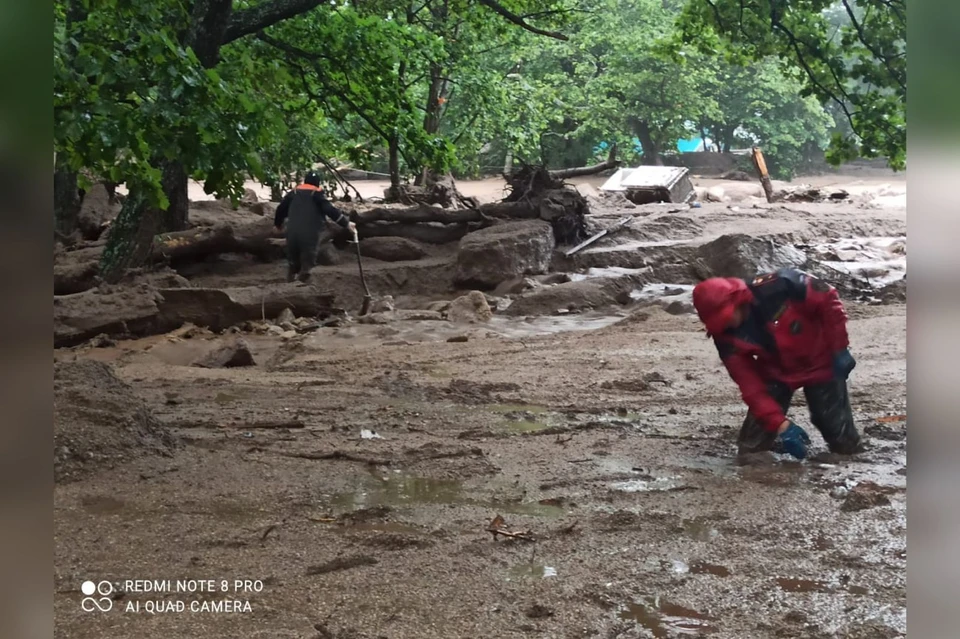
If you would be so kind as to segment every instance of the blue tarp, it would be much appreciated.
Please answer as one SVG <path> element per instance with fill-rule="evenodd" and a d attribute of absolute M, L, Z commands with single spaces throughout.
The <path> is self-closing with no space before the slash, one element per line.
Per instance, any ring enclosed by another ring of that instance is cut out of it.
<path fill-rule="evenodd" d="M 702 151 L 703 141 L 699 136 L 695 138 L 678 140 L 676 146 L 678 151 L 682 153 Z M 599 154 L 605 153 L 608 149 L 610 145 L 606 142 L 600 142 L 594 151 Z M 638 154 L 642 154 L 642 146 L 638 138 L 632 139 L 634 152 Z"/>

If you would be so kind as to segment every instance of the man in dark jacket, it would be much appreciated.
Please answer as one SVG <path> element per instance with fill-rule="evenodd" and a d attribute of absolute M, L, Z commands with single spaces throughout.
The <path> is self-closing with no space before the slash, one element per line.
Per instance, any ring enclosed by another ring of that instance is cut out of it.
<path fill-rule="evenodd" d="M 288 263 L 288 281 L 292 281 L 296 278 L 303 282 L 307 281 L 311 270 L 315 264 L 319 235 L 325 224 L 325 217 L 351 231 L 355 231 L 355 225 L 344 215 L 323 195 L 318 174 L 312 171 L 306 175 L 303 183 L 285 196 L 276 210 L 274 224 L 279 231 L 286 220 L 287 255 Z"/>
<path fill-rule="evenodd" d="M 803 387 L 812 421 L 834 453 L 851 454 L 862 450 L 860 436 L 854 424 L 846 381 L 856 364 L 848 349 L 847 317 L 836 290 L 825 282 L 798 270 L 785 269 L 748 280 L 733 278 L 711 278 L 697 285 L 693 293 L 694 304 L 732 379 L 737 383 L 749 411 L 740 431 L 738 445 L 740 454 L 768 450 L 788 453 L 799 459 L 805 458 L 810 440 L 805 431 L 786 417 L 794 391 Z"/>

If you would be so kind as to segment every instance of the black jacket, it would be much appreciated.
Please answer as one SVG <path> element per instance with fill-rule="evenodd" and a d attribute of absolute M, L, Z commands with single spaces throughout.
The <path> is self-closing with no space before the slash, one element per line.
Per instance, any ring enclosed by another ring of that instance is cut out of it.
<path fill-rule="evenodd" d="M 322 190 L 311 185 L 300 185 L 290 192 L 284 197 L 276 211 L 274 223 L 278 229 L 287 221 L 287 236 L 310 237 L 316 237 L 324 226 L 324 216 L 343 227 L 347 227 L 349 219 L 330 202 L 323 194 Z"/>

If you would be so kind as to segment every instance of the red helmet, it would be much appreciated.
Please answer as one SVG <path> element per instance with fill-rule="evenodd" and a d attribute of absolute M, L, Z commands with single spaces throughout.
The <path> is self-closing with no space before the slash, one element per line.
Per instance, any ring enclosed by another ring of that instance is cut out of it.
<path fill-rule="evenodd" d="M 752 293 L 744 280 L 736 278 L 710 278 L 697 285 L 693 291 L 693 302 L 700 318 L 707 330 L 708 334 L 715 335 L 722 333 L 728 328 L 736 308 L 741 305 L 750 302 L 753 298 Z"/>

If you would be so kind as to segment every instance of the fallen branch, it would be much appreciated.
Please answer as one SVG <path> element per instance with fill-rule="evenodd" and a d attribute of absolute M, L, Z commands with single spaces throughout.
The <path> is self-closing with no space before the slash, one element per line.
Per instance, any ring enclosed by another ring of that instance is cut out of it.
<path fill-rule="evenodd" d="M 607 158 L 604 162 L 588 166 L 566 169 L 549 171 L 551 176 L 560 180 L 597 174 L 607 170 L 612 170 L 618 168 L 621 163 L 617 158 L 617 145 L 613 144 Z"/>
<path fill-rule="evenodd" d="M 329 451 L 330 452 L 300 453 L 285 452 L 279 453 L 283 456 L 311 460 L 341 460 L 355 462 L 375 466 L 382 465 L 386 466 L 392 464 L 392 461 L 388 459 L 380 459 L 367 457 L 339 450 Z"/>

